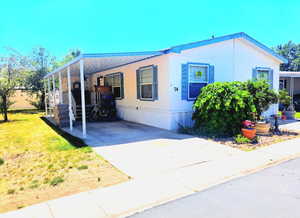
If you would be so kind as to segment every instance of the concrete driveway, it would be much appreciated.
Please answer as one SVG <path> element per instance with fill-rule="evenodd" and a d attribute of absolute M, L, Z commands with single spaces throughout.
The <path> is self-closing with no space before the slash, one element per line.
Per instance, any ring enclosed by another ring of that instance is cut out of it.
<path fill-rule="evenodd" d="M 241 153 L 242 151 L 207 140 L 202 139 L 157 128 L 139 124 L 123 121 L 104 123 L 92 123 L 88 124 L 88 130 L 89 138 L 86 140 L 87 144 L 91 145 L 96 152 L 107 160 L 116 167 L 133 178 L 137 178 L 174 171 L 181 168 L 204 163 Z"/>

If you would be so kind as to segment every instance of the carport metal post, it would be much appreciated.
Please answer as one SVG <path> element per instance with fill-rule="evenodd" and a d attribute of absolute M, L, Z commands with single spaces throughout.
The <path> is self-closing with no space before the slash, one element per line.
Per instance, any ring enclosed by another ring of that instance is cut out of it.
<path fill-rule="evenodd" d="M 294 90 L 294 79 L 292 76 L 290 79 L 290 92 L 291 100 L 291 104 L 293 104 L 293 100 Z"/>
<path fill-rule="evenodd" d="M 61 70 L 59 73 L 59 103 L 62 104 L 63 104 L 63 96 L 62 83 L 62 79 Z"/>
<path fill-rule="evenodd" d="M 53 90 L 52 89 L 53 97 L 53 107 L 54 107 L 56 103 L 55 90 L 56 89 L 55 84 L 55 77 L 56 76 L 52 75 L 52 80 L 53 88 L 52 86 Z"/>
<path fill-rule="evenodd" d="M 72 103 L 71 88 L 71 81 L 70 72 L 70 68 L 68 65 L 67 70 L 67 74 L 68 90 L 68 95 L 69 111 L 69 119 L 70 131 L 74 131 L 73 130 L 72 120 L 73 116 L 71 116 L 71 113 L 73 113 L 72 110 Z"/>
<path fill-rule="evenodd" d="M 48 116 L 48 112 L 47 99 L 47 84 L 45 79 L 44 82 L 44 96 L 45 110 L 46 116 Z"/>
<path fill-rule="evenodd" d="M 50 77 L 47 78 L 48 82 L 48 95 L 49 109 L 49 114 L 50 116 L 51 112 L 50 105 L 51 107 L 50 100 L 50 96 L 51 90 L 50 81 Z"/>
<path fill-rule="evenodd" d="M 81 98 L 82 114 L 82 128 L 83 138 L 86 138 L 86 116 L 85 99 L 85 93 L 84 76 L 84 61 L 82 58 L 80 61 L 80 78 L 81 94 Z"/>

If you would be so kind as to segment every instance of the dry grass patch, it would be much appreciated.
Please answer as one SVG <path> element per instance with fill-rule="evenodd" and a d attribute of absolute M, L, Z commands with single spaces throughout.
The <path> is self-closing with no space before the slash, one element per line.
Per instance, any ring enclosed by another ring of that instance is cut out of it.
<path fill-rule="evenodd" d="M 50 128 L 49 126 L 40 119 L 41 113 L 29 113 L 19 112 L 8 116 L 12 121 L 5 123 L 0 123 L 0 212 L 4 212 L 48 200 L 63 196 L 119 183 L 128 180 L 127 176 L 115 168 L 108 162 L 99 156 L 89 147 L 76 148 Z"/>

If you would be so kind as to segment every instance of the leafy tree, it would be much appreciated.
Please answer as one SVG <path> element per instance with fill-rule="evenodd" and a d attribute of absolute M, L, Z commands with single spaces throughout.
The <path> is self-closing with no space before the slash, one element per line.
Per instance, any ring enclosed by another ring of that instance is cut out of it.
<path fill-rule="evenodd" d="M 80 50 L 76 49 L 71 50 L 67 55 L 63 57 L 61 61 L 57 61 L 55 57 L 51 55 L 49 51 L 42 47 L 34 48 L 29 60 L 30 59 L 32 70 L 28 72 L 26 77 L 25 84 L 26 87 L 31 94 L 37 96 L 38 100 L 36 102 L 32 101 L 32 104 L 39 109 L 44 109 L 45 94 L 44 91 L 44 76 L 49 72 L 65 64 L 74 58 L 80 55 Z"/>
<path fill-rule="evenodd" d="M 51 55 L 49 51 L 42 47 L 38 47 L 33 49 L 32 53 L 28 58 L 31 68 L 26 74 L 26 79 L 25 77 L 24 85 L 29 93 L 37 98 L 37 101 L 31 101 L 31 104 L 35 106 L 36 108 L 40 109 L 44 109 L 45 94 L 44 91 L 44 77 L 47 73 L 53 69 L 53 65 L 55 60 L 55 57 Z"/>
<path fill-rule="evenodd" d="M 8 110 L 9 108 L 13 103 L 10 98 L 12 97 L 14 93 L 16 88 L 20 85 L 23 78 L 23 73 L 26 69 L 27 68 L 26 61 L 24 58 L 19 56 L 14 50 L 10 49 L 8 49 L 8 53 L 9 52 L 7 57 L 1 57 L 0 60 L 0 112 L 3 116 L 5 122 L 8 121 Z"/>
<path fill-rule="evenodd" d="M 62 66 L 67 63 L 73 59 L 77 57 L 81 54 L 81 51 L 78 49 L 72 49 L 61 59 L 63 60 L 57 61 L 55 62 L 53 66 L 54 68 L 58 68 L 58 67 Z"/>
<path fill-rule="evenodd" d="M 290 41 L 288 43 L 281 45 L 279 45 L 273 49 L 279 54 L 289 60 L 287 64 L 281 64 L 280 69 L 282 71 L 300 71 L 300 44 L 292 43 L 294 42 Z"/>

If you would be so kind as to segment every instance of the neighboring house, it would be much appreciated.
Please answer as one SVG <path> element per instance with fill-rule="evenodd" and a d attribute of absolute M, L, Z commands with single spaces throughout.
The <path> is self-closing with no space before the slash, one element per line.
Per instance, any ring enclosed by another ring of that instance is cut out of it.
<path fill-rule="evenodd" d="M 86 100 L 80 103 L 84 109 L 87 104 L 95 104 L 95 85 L 104 84 L 111 86 L 116 99 L 116 103 L 119 117 L 122 119 L 170 130 L 176 130 L 180 126 L 192 126 L 193 103 L 200 92 L 201 88 L 210 83 L 218 81 L 244 81 L 256 78 L 264 78 L 268 80 L 273 88 L 278 90 L 279 84 L 279 65 L 287 61 L 270 49 L 244 33 L 238 33 L 229 35 L 172 47 L 165 50 L 146 52 L 113 53 L 91 54 L 83 54 L 64 66 L 57 69 L 46 76 L 48 80 L 48 92 L 52 92 L 55 83 L 53 79 L 59 78 L 60 102 L 68 104 L 71 90 L 75 85 L 79 85 L 82 93 L 81 98 Z M 277 105 L 273 105 L 266 114 L 270 115 L 277 112 Z M 86 120 L 83 116 L 83 135 L 85 135 Z M 68 71 L 70 80 L 68 84 Z"/>
<path fill-rule="evenodd" d="M 293 72 L 285 71 L 281 71 L 280 74 L 280 82 L 279 89 L 283 89 L 288 91 L 288 93 L 292 98 L 292 102 L 294 103 L 294 107 L 295 105 L 297 111 L 300 111 L 300 72 Z"/>
<path fill-rule="evenodd" d="M 296 95 L 300 94 L 300 72 L 293 72 L 285 71 L 281 71 L 280 74 L 280 82 L 279 89 L 283 89 L 287 90 L 290 96 Z"/>

